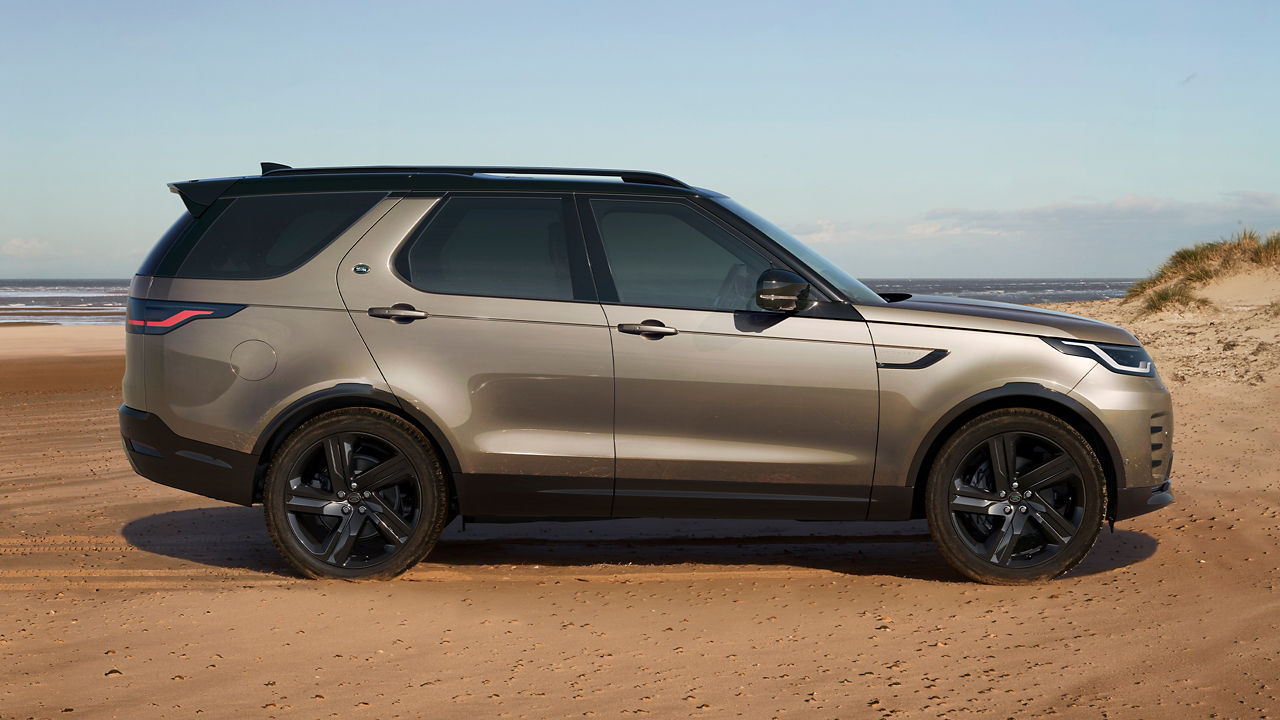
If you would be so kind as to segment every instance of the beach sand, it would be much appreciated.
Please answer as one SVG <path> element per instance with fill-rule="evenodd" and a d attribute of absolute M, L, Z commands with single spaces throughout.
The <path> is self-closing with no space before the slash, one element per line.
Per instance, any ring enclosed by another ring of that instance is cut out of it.
<path fill-rule="evenodd" d="M 946 717 L 1275 717 L 1280 711 L 1280 529 L 1279 316 L 1259 302 L 1134 320 L 1134 307 L 1103 301 L 1056 307 L 1129 326 L 1147 343 L 1175 397 L 1176 415 L 1175 505 L 1106 530 L 1084 564 L 1061 580 L 1037 587 L 987 587 L 964 581 L 941 561 L 922 523 L 887 524 L 665 521 L 450 527 L 434 554 L 397 581 L 369 584 L 305 581 L 292 576 L 267 539 L 259 508 L 236 507 L 165 488 L 133 475 L 122 453 L 115 418 L 122 365 L 120 328 L 56 327 L 0 328 L 0 636 L 0 717 L 433 717 Z"/>

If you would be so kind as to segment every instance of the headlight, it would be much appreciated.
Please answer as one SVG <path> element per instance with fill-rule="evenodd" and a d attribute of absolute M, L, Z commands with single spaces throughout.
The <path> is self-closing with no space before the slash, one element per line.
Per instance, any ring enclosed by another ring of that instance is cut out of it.
<path fill-rule="evenodd" d="M 1052 338 L 1042 338 L 1061 353 L 1094 359 L 1112 371 L 1121 374 L 1150 377 L 1155 375 L 1155 367 L 1147 351 L 1141 346 L 1116 345 Z"/>

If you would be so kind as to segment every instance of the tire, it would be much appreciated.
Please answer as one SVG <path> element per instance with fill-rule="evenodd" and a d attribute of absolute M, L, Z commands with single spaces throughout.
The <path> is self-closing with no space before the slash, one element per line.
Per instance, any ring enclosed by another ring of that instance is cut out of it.
<path fill-rule="evenodd" d="M 298 572 L 307 577 L 358 580 L 388 579 L 399 575 L 424 558 L 436 542 L 447 520 L 448 487 L 439 458 L 419 429 L 394 414 L 371 408 L 350 408 L 327 412 L 310 420 L 291 433 L 277 451 L 268 470 L 263 494 L 266 526 L 276 548 Z"/>
<path fill-rule="evenodd" d="M 926 514 L 934 542 L 949 564 L 967 577 L 982 583 L 1011 585 L 1043 582 L 1065 573 L 1080 563 L 1095 543 L 1106 514 L 1107 491 L 1101 464 L 1088 442 L 1073 427 L 1054 415 L 1032 409 L 1005 409 L 984 414 L 966 423 L 945 442 L 932 465 L 926 490 Z"/>

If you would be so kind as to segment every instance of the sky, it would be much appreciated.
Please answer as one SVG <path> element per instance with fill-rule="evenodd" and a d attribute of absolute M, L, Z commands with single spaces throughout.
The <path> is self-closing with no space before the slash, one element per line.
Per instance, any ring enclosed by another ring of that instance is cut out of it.
<path fill-rule="evenodd" d="M 1146 275 L 1178 247 L 1223 238 L 1243 228 L 1280 229 L 1280 4 L 1261 2 L 1058 3 L 558 2 L 43 2 L 0 2 L 0 277 L 129 277 L 183 207 L 164 185 L 175 180 L 257 174 L 261 160 L 293 165 L 468 164 L 629 168 L 659 171 L 728 194 L 801 238 L 860 277 L 1130 277 Z"/>

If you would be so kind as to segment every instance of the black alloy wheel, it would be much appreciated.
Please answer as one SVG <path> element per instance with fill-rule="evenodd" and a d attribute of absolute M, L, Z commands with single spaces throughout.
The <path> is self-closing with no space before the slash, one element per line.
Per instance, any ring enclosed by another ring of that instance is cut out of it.
<path fill-rule="evenodd" d="M 277 455 L 268 476 L 264 497 L 267 526 L 278 549 L 304 576 L 367 579 L 391 577 L 404 571 L 423 558 L 434 544 L 444 526 L 447 489 L 438 459 L 418 430 L 399 417 L 379 410 L 363 408 L 334 411 L 309 421 L 289 436 Z"/>
<path fill-rule="evenodd" d="M 934 540 L 955 569 L 981 582 L 1011 584 L 1042 581 L 1062 574 L 1080 562 L 1096 540 L 1105 513 L 1106 493 L 1100 465 L 1088 442 L 1068 424 L 1053 415 L 1034 410 L 1014 409 L 992 412 L 967 423 L 943 446 L 929 479 L 927 512 Z"/>

